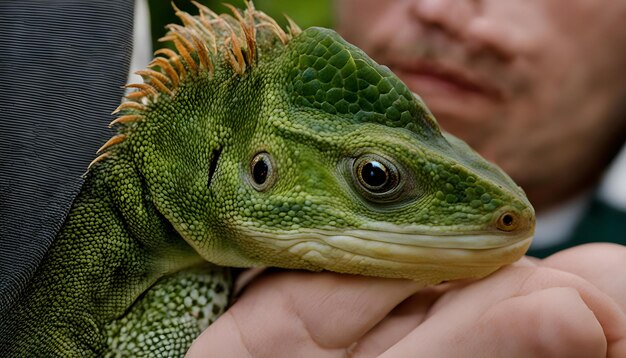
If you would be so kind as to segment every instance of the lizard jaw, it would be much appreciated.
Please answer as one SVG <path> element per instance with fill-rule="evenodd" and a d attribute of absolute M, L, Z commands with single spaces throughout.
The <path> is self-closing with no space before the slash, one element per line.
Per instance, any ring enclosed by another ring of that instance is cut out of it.
<path fill-rule="evenodd" d="M 395 278 L 406 278 L 431 284 L 454 279 L 482 277 L 520 258 L 527 251 L 532 239 L 532 231 L 523 232 L 514 236 L 489 234 L 433 236 L 429 235 L 367 230 L 348 230 L 340 232 L 334 232 L 323 230 L 309 230 L 283 234 L 252 232 L 247 233 L 258 245 L 266 250 L 273 248 L 277 253 L 276 258 L 287 255 L 305 267 L 293 267 Z"/>

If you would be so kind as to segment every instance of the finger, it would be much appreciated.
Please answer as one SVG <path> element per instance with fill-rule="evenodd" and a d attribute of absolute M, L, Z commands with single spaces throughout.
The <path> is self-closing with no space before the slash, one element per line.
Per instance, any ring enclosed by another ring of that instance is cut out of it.
<path fill-rule="evenodd" d="M 458 312 L 448 310 L 445 316 L 433 317 L 425 322 L 397 344 L 384 353 L 381 357 L 430 356 L 529 357 L 604 357 L 607 348 L 602 328 L 591 311 L 586 309 L 586 305 L 575 289 L 558 287 L 532 292 L 527 295 L 509 298 L 492 306 L 476 320 L 459 320 Z M 570 312 L 582 312 L 583 314 L 566 314 Z"/>
<path fill-rule="evenodd" d="M 379 323 L 371 330 L 366 333 L 352 348 L 353 356 L 364 357 L 375 357 L 381 354 L 395 344 L 421 324 L 425 318 L 428 311 L 433 304 L 445 291 L 445 286 L 439 286 L 424 289 L 410 297 L 396 307 Z"/>
<path fill-rule="evenodd" d="M 608 346 L 606 357 L 626 357 L 626 315 L 619 305 L 609 296 L 594 286 L 581 279 L 579 283 L 573 286 L 580 292 L 582 298 L 597 318 L 599 323 L 602 327 Z"/>
<path fill-rule="evenodd" d="M 285 273 L 276 280 L 276 288 L 283 298 L 288 300 L 284 302 L 286 310 L 294 313 L 313 340 L 320 346 L 330 348 L 348 347 L 361 337 L 385 317 L 393 308 L 424 286 L 413 281 L 394 279 L 386 279 L 328 273 L 300 273 Z M 263 281 L 257 287 L 263 289 Z"/>
<path fill-rule="evenodd" d="M 545 290 L 554 287 L 570 287 L 576 290 L 586 305 L 585 311 L 591 310 L 602 328 L 608 344 L 608 357 L 617 357 L 626 356 L 625 345 L 626 325 L 625 316 L 618 306 L 609 297 L 585 280 L 575 275 L 550 268 L 536 267 L 523 263 L 507 267 L 484 280 L 480 281 L 456 291 L 452 291 L 437 301 L 428 314 L 426 321 L 417 330 L 421 330 L 428 324 L 431 316 L 437 322 L 443 322 L 444 326 L 430 331 L 435 332 L 445 333 L 445 324 L 452 322 L 459 328 L 458 322 L 475 322 L 480 319 L 483 314 L 495 305 L 512 297 L 528 295 L 535 291 Z M 584 313 L 579 311 L 572 311 L 563 315 L 575 315 Z M 472 326 L 465 327 L 471 331 Z"/>
<path fill-rule="evenodd" d="M 523 294 L 536 290 L 552 286 L 561 286 L 565 285 L 577 290 L 587 306 L 594 314 L 603 329 L 608 345 L 607 357 L 622 357 L 626 356 L 626 315 L 614 300 L 595 286 L 582 278 L 569 272 L 544 267 L 543 269 L 536 271 L 529 279 L 525 280 L 523 286 L 519 292 Z"/>
<path fill-rule="evenodd" d="M 594 243 L 580 246 L 562 251 L 545 259 L 543 264 L 560 270 L 570 272 L 581 277 L 590 282 L 607 294 L 621 307 L 622 311 L 626 313 L 626 274 L 623 274 L 626 263 L 626 247 L 621 245 L 602 243 Z"/>
<path fill-rule="evenodd" d="M 459 280 L 423 289 L 406 300 L 398 306 L 381 322 L 364 336 L 352 350 L 355 356 L 363 357 L 376 356 L 380 355 L 407 335 L 423 322 L 432 312 L 432 306 L 440 299 L 443 294 L 453 290 L 458 290 L 473 284 L 476 285 L 476 280 Z M 518 267 L 522 267 L 535 268 L 537 264 L 528 258 L 524 258 L 515 264 Z M 480 308 L 477 312 L 481 312 Z"/>

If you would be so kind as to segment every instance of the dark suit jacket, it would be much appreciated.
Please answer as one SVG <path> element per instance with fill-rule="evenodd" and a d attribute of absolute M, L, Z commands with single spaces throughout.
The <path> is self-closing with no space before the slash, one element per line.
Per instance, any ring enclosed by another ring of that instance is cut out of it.
<path fill-rule="evenodd" d="M 31 277 L 63 222 L 82 183 L 81 177 L 98 148 L 111 135 L 106 125 L 112 119 L 111 112 L 118 105 L 123 94 L 121 87 L 126 81 L 132 49 L 133 0 L 58 0 L 54 1 L 2 0 L 0 4 L 0 158 L 0 322 L 4 311 L 10 309 Z"/>

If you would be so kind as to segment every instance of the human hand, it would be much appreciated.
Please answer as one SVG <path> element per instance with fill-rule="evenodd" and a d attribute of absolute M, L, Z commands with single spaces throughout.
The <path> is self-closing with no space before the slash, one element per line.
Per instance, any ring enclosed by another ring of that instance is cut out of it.
<path fill-rule="evenodd" d="M 380 355 L 387 357 L 421 356 L 594 357 L 626 357 L 626 275 L 622 274 L 626 255 L 626 248 L 613 245 L 588 245 L 564 251 L 544 261 L 524 259 L 480 281 L 449 283 L 436 287 L 419 290 L 419 285 L 409 281 L 349 276 L 329 273 L 285 272 L 265 276 L 256 280 L 227 312 L 198 338 L 188 353 L 188 357 L 213 356 L 247 356 L 264 357 L 297 356 L 328 357 L 349 355 L 366 357 Z M 603 258 L 598 266 L 598 257 Z"/>
<path fill-rule="evenodd" d="M 526 258 L 481 281 L 451 284 L 443 295 L 430 307 L 427 318 L 381 356 L 387 357 L 422 356 L 534 357 L 626 357 L 626 276 L 624 269 L 626 262 L 626 248 L 618 245 L 594 244 L 563 251 L 543 261 Z"/>

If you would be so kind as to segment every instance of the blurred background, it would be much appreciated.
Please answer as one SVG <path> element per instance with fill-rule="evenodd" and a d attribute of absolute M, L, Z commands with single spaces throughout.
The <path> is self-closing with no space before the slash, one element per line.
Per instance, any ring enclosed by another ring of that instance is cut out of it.
<path fill-rule="evenodd" d="M 256 0 L 254 4 L 256 8 L 266 13 L 275 19 L 282 27 L 286 26 L 287 22 L 283 15 L 287 15 L 303 28 L 313 26 L 332 27 L 333 23 L 332 18 L 332 0 L 303 1 L 283 0 Z M 170 23 L 180 23 L 172 10 L 171 2 L 164 0 L 149 0 L 150 16 L 152 22 L 150 28 L 155 40 L 165 35 L 164 26 Z M 231 11 L 227 7 L 222 4 L 227 1 L 211 0 L 200 0 L 199 2 L 218 13 L 228 13 Z M 197 8 L 189 0 L 179 0 L 174 3 L 182 10 L 192 14 L 197 13 Z M 233 0 L 227 2 L 239 8 L 245 8 L 245 4 L 243 0 Z M 153 46 L 157 46 L 157 42 L 153 42 Z"/>

